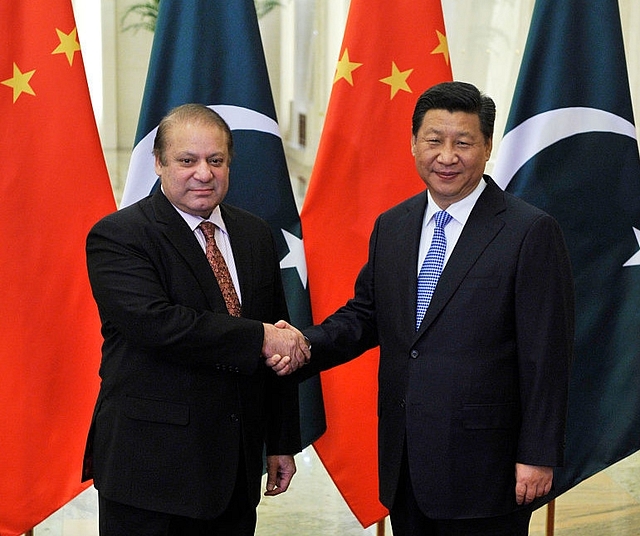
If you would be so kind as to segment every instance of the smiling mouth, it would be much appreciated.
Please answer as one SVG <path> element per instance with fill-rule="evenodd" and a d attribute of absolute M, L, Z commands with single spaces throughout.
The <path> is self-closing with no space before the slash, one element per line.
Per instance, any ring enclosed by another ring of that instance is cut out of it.
<path fill-rule="evenodd" d="M 192 189 L 191 192 L 198 194 L 209 194 L 214 192 L 214 189 Z"/>
<path fill-rule="evenodd" d="M 442 178 L 447 179 L 455 178 L 458 174 L 457 172 L 449 171 L 435 171 L 435 174 Z"/>

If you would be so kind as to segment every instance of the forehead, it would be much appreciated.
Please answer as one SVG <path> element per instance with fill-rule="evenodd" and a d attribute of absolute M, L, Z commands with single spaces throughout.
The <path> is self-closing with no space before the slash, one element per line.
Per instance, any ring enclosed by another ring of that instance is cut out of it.
<path fill-rule="evenodd" d="M 227 133 L 218 125 L 212 122 L 185 120 L 172 123 L 166 131 L 166 137 L 167 145 L 177 148 L 176 146 L 200 145 L 204 144 L 219 145 L 223 145 L 226 149 L 227 141 Z"/>
<path fill-rule="evenodd" d="M 431 109 L 425 113 L 420 130 L 424 132 L 469 134 L 470 135 L 481 134 L 480 118 L 477 114 L 460 111 L 455 111 L 451 112 L 444 109 Z"/>

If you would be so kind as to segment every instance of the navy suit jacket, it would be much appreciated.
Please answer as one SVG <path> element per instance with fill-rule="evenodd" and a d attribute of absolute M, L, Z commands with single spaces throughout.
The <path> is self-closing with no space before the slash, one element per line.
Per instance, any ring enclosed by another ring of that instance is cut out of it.
<path fill-rule="evenodd" d="M 244 458 L 252 504 L 259 502 L 264 445 L 268 454 L 294 454 L 300 450 L 297 386 L 287 379 L 279 379 L 265 364 L 261 354 L 264 322 L 272 323 L 288 316 L 280 275 L 279 262 L 271 232 L 264 221 L 233 206 L 221 205 L 222 216 L 229 232 L 242 295 L 242 318 L 229 317 L 218 283 L 194 234 L 160 190 L 148 198 L 104 218 L 93 227 L 87 239 L 87 261 L 92 290 L 99 309 L 104 340 L 100 373 L 102 381 L 87 444 L 84 478 L 94 478 L 95 486 L 106 498 L 141 508 L 196 518 L 213 518 L 222 512 L 231 496 L 240 461 Z"/>
<path fill-rule="evenodd" d="M 415 331 L 418 248 L 427 198 L 426 191 L 379 215 L 371 236 L 368 261 L 357 278 L 353 299 L 322 323 L 305 331 L 312 344 L 312 365 L 306 374 L 350 360 L 373 346 L 380 345 L 379 384 L 379 470 L 381 503 L 392 508 L 405 444 L 415 496 L 425 515 L 445 519 L 495 516 L 515 510 L 515 462 L 556 467 L 563 463 L 563 454 L 569 366 L 572 353 L 574 313 L 573 283 L 568 255 L 558 223 L 549 215 L 502 190 L 486 175 L 487 185 L 476 204 L 443 271 L 419 331 Z"/>

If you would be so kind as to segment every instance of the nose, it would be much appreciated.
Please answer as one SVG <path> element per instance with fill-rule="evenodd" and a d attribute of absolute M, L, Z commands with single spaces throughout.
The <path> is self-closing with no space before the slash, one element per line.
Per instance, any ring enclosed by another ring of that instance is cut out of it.
<path fill-rule="evenodd" d="M 209 181 L 213 177 L 213 173 L 211 167 L 207 161 L 204 159 L 199 161 L 194 171 L 193 177 L 197 179 L 204 182 Z"/>
<path fill-rule="evenodd" d="M 444 143 L 438 155 L 438 162 L 447 165 L 453 164 L 458 160 L 458 156 L 455 145 L 451 143 Z"/>

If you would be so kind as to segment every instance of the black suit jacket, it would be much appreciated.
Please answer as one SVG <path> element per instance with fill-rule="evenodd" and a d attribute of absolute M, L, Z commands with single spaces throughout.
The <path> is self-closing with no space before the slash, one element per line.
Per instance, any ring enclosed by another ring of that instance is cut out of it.
<path fill-rule="evenodd" d="M 306 373 L 340 364 L 379 344 L 379 469 L 381 502 L 392 508 L 405 442 L 415 495 L 422 510 L 430 517 L 449 519 L 499 515 L 515 510 L 515 463 L 551 466 L 562 465 L 569 365 L 572 352 L 574 307 L 573 284 L 568 256 L 558 223 L 547 214 L 503 191 L 486 175 L 487 186 L 478 200 L 445 267 L 418 333 L 415 328 L 418 249 L 427 196 L 425 191 L 380 215 L 371 236 L 368 261 L 357 278 L 354 298 L 320 325 L 304 331 L 312 343 L 312 366 Z"/>
<path fill-rule="evenodd" d="M 265 365 L 261 353 L 263 338 L 263 323 L 288 317 L 274 241 L 266 222 L 233 206 L 220 206 L 228 230 L 239 277 L 242 299 L 242 319 L 229 316 L 220 290 L 205 255 L 189 227 L 160 191 L 136 204 L 109 215 L 96 224 L 87 238 L 87 261 L 92 290 L 99 309 L 104 340 L 100 373 L 102 381 L 87 445 L 84 478 L 94 478 L 96 488 L 109 499 L 137 507 L 196 518 L 214 518 L 224 509 L 232 492 L 240 460 L 244 458 L 252 503 L 259 503 L 264 443 L 268 454 L 295 454 L 300 448 L 297 388 L 288 380 L 279 379 Z"/>

